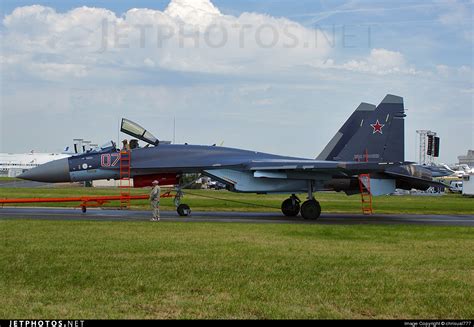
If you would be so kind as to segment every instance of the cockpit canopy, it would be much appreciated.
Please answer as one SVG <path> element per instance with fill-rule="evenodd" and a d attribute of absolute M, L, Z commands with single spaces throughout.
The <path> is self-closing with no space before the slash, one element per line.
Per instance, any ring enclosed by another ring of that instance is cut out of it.
<path fill-rule="evenodd" d="M 121 132 L 136 138 L 151 145 L 158 146 L 160 142 L 158 139 L 145 129 L 136 123 L 127 119 L 123 118 L 125 119 L 122 119 L 121 128 Z"/>

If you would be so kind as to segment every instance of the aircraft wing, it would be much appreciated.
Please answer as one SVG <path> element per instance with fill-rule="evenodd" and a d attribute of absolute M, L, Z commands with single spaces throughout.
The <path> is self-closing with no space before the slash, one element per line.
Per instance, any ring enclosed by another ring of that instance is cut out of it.
<path fill-rule="evenodd" d="M 317 171 L 325 170 L 338 171 L 344 171 L 349 172 L 353 171 L 360 172 L 358 171 L 376 172 L 383 171 L 389 167 L 398 166 L 402 163 L 387 163 L 365 162 L 345 162 L 329 161 L 307 160 L 299 160 L 272 159 L 268 160 L 255 160 L 245 165 L 248 170 L 294 170 Z"/>
<path fill-rule="evenodd" d="M 380 173 L 405 183 L 424 189 L 431 187 L 448 187 L 448 185 L 433 180 L 412 176 L 407 174 L 390 171 L 390 168 L 399 167 L 407 163 L 387 163 L 365 162 L 340 162 L 309 160 L 265 160 L 261 161 L 253 161 L 245 166 L 247 169 L 253 172 L 254 177 L 261 178 L 287 178 L 291 175 L 303 175 L 309 179 L 311 176 L 318 177 L 325 175 L 349 177 L 362 174 L 375 174 Z"/>
<path fill-rule="evenodd" d="M 366 173 L 383 173 L 387 168 L 400 165 L 402 163 L 386 163 L 364 162 L 341 162 L 329 161 L 307 160 L 299 160 L 271 159 L 269 160 L 255 160 L 245 165 L 245 169 L 253 171 L 255 177 L 267 177 L 268 174 L 273 172 L 299 172 L 336 175 L 345 176 L 351 176 Z"/>

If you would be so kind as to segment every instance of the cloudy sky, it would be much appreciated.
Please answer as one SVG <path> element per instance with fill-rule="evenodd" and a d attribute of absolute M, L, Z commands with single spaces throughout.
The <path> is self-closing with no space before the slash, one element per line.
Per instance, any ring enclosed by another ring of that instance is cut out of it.
<path fill-rule="evenodd" d="M 403 96 L 407 110 L 406 155 L 408 160 L 416 160 L 416 129 L 431 129 L 442 138 L 441 162 L 455 163 L 458 156 L 474 148 L 473 61 L 473 0 L 396 1 L 342 0 L 238 0 L 159 0 L 121 1 L 91 0 L 2 0 L 0 7 L 1 20 L 0 152 L 60 151 L 75 138 L 84 138 L 99 143 L 122 138 L 118 133 L 119 119 L 125 116 L 150 129 L 159 139 L 172 140 L 175 120 L 176 143 L 223 144 L 227 146 L 309 158 L 315 158 L 360 102 L 379 103 L 387 93 Z"/>

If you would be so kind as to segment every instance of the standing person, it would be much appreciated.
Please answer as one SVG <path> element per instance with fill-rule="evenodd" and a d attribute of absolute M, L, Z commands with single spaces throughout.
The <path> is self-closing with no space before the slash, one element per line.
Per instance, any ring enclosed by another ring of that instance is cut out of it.
<path fill-rule="evenodd" d="M 153 217 L 150 221 L 160 221 L 160 208 L 159 210 L 160 203 L 160 199 L 161 189 L 157 180 L 156 180 L 152 183 L 153 187 L 149 198 L 153 212 Z"/>
<path fill-rule="evenodd" d="M 123 145 L 122 150 L 126 151 L 130 151 L 130 146 L 128 142 L 129 141 L 125 139 L 125 140 L 122 141 Z"/>

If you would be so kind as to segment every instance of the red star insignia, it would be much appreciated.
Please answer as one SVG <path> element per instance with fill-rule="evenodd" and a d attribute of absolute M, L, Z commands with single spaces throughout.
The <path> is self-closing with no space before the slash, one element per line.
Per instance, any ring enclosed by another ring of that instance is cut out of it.
<path fill-rule="evenodd" d="M 378 133 L 383 134 L 382 128 L 386 125 L 380 124 L 379 120 L 376 120 L 378 121 L 374 124 L 371 124 L 371 126 L 372 126 L 374 130 L 373 129 L 373 134 L 374 134 Z"/>

